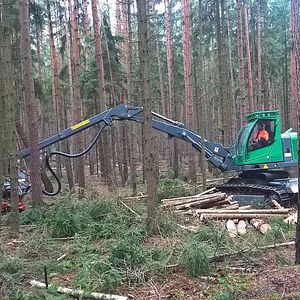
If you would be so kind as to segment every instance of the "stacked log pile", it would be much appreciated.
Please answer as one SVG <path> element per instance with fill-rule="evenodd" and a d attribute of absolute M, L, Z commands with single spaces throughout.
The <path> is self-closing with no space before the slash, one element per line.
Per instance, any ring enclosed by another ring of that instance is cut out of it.
<path fill-rule="evenodd" d="M 246 227 L 249 223 L 257 230 L 263 234 L 272 228 L 264 219 L 267 219 L 275 217 L 285 218 L 287 223 L 293 223 L 295 218 L 291 209 L 284 208 L 275 201 L 271 201 L 274 208 L 266 209 L 257 209 L 249 205 L 240 206 L 238 202 L 233 201 L 232 197 L 224 193 L 216 191 L 217 190 L 213 188 L 200 194 L 193 196 L 168 199 L 162 199 L 162 207 L 166 209 L 172 209 L 176 214 L 185 215 L 190 215 L 198 217 L 203 222 L 213 219 L 216 220 L 226 220 L 226 227 L 230 236 L 242 235 L 246 233 Z"/>

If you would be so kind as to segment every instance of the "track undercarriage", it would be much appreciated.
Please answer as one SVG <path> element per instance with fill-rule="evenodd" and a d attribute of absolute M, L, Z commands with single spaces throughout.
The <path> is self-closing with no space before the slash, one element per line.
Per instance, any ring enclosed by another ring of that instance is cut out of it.
<path fill-rule="evenodd" d="M 231 179 L 226 183 L 216 186 L 219 190 L 233 196 L 234 199 L 241 203 L 245 203 L 270 202 L 271 200 L 275 200 L 283 206 L 290 206 L 296 204 L 298 189 L 298 178 L 289 178 L 289 173 L 285 171 L 271 171 L 255 172 L 250 171 L 239 174 L 240 175 Z"/>

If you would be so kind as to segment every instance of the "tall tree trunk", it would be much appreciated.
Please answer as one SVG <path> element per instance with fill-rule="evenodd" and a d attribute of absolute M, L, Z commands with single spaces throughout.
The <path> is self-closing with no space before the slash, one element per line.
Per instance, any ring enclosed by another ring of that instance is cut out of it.
<path fill-rule="evenodd" d="M 164 88 L 163 69 L 161 57 L 160 42 L 159 37 L 159 33 L 157 23 L 157 17 L 155 13 L 154 23 L 154 27 L 156 35 L 157 35 L 156 40 L 156 46 L 157 62 L 158 68 L 159 82 L 159 86 L 161 101 L 161 111 L 162 115 L 166 115 L 166 105 Z"/>
<path fill-rule="evenodd" d="M 65 8 L 65 27 L 66 47 L 66 56 L 68 68 L 68 78 L 69 94 L 71 106 L 71 110 L 73 113 L 75 108 L 74 105 L 74 100 L 73 81 L 72 62 L 72 57 L 70 41 L 70 35 L 68 23 L 69 21 L 69 5 L 68 0 L 64 0 Z M 72 114 L 70 120 L 71 118 L 72 123 L 76 123 L 73 121 L 74 117 Z"/>
<path fill-rule="evenodd" d="M 50 3 L 49 0 L 47 2 L 48 25 L 49 30 L 50 50 L 50 54 L 51 76 L 51 84 L 52 90 L 51 88 L 52 96 L 52 102 L 53 116 L 52 121 L 53 119 L 52 129 L 53 133 L 58 132 L 60 131 L 59 120 L 59 110 L 61 109 L 61 105 L 59 105 L 58 94 L 58 67 L 56 50 L 53 31 L 53 27 L 51 17 Z M 62 175 L 61 168 L 61 158 L 60 156 L 56 156 L 56 161 L 57 175 L 60 176 Z M 59 144 L 56 145 L 58 149 L 59 151 Z"/>
<path fill-rule="evenodd" d="M 89 10 L 89 0 L 84 0 L 84 27 L 85 33 L 88 37 L 90 33 L 90 27 Z"/>
<path fill-rule="evenodd" d="M 204 84 L 203 51 L 203 47 L 202 43 L 203 39 L 203 19 L 204 9 L 202 4 L 202 0 L 198 0 L 198 38 L 197 42 L 198 46 L 197 53 L 198 51 L 197 63 L 198 61 L 197 67 L 198 81 L 196 85 L 198 91 L 198 95 L 199 99 L 196 104 L 199 103 L 197 111 L 201 118 L 197 118 L 198 130 L 203 142 L 205 139 L 205 112 L 206 108 L 204 96 Z M 202 176 L 202 180 L 203 190 L 206 190 L 206 166 L 205 151 L 201 151 L 200 156 L 200 164 Z"/>
<path fill-rule="evenodd" d="M 184 69 L 185 92 L 186 106 L 186 110 L 187 124 L 188 128 L 193 129 L 195 128 L 195 123 L 194 104 L 193 100 L 192 79 L 192 57 L 191 36 L 190 17 L 190 13 L 189 0 L 182 0 L 183 14 L 183 47 Z M 195 151 L 190 144 L 188 148 L 189 166 L 189 180 L 194 183 L 197 181 L 196 174 Z"/>
<path fill-rule="evenodd" d="M 155 10 L 154 25 L 154 29 L 157 36 L 156 39 L 156 48 L 157 62 L 158 68 L 159 82 L 159 86 L 161 102 L 161 111 L 162 115 L 166 116 L 166 103 L 164 87 L 163 70 L 161 55 L 160 43 L 159 34 L 157 23 L 157 17 L 156 12 Z M 162 150 L 163 156 L 165 159 L 166 151 L 167 141 L 162 141 Z"/>
<path fill-rule="evenodd" d="M 262 57 L 261 38 L 261 11 L 260 0 L 257 5 L 258 5 L 257 11 L 258 9 L 257 16 L 257 72 L 258 70 L 257 77 L 257 88 L 258 92 L 257 99 L 257 109 L 261 109 L 263 108 L 262 97 Z"/>
<path fill-rule="evenodd" d="M 104 111 L 106 107 L 105 100 L 106 99 L 105 94 L 104 68 L 103 63 L 103 55 L 101 41 L 99 25 L 99 21 L 98 10 L 96 0 L 91 0 L 92 8 L 93 24 L 94 30 L 95 46 L 96 50 L 97 64 L 98 82 L 100 101 L 100 107 L 101 111 Z M 104 173 L 105 177 L 104 178 L 109 187 L 111 188 L 113 187 L 113 183 L 111 175 L 111 161 L 109 145 L 108 134 L 107 132 L 103 132 L 103 141 L 102 145 L 104 157 L 103 158 L 103 164 L 105 172 Z"/>
<path fill-rule="evenodd" d="M 80 52 L 79 47 L 80 41 L 78 29 L 78 23 L 77 19 L 78 17 L 76 0 L 73 0 L 73 7 L 71 4 L 72 26 L 72 39 L 74 67 L 74 80 L 75 86 L 74 109 L 73 114 L 75 122 L 79 122 L 82 118 L 82 105 L 81 100 L 80 81 L 79 76 L 80 78 Z M 75 172 L 75 181 L 78 186 L 81 190 L 80 189 L 79 195 L 81 196 L 85 187 L 84 157 L 80 156 L 81 157 L 77 158 Z M 77 153 L 81 152 L 84 148 L 84 138 L 83 133 L 79 133 L 75 135 L 75 150 Z"/>
<path fill-rule="evenodd" d="M 237 45 L 238 51 L 239 73 L 239 87 L 240 105 L 241 119 L 242 125 L 245 120 L 247 109 L 246 105 L 245 92 L 244 65 L 243 44 L 242 20 L 241 7 L 240 0 L 236 0 L 237 18 Z"/>
<path fill-rule="evenodd" d="M 177 113 L 177 110 L 175 100 L 174 83 L 173 60 L 172 46 L 171 37 L 171 32 L 170 9 L 170 4 L 169 0 L 164 0 L 165 10 L 165 19 L 166 41 L 167 60 L 168 78 L 168 82 L 169 100 L 166 106 L 166 116 L 169 118 L 177 118 L 177 114 L 172 117 L 172 112 L 171 107 L 173 107 Z M 178 150 L 178 141 L 174 138 L 173 151 L 173 166 L 175 177 L 178 177 L 179 173 Z M 172 155 L 172 150 L 169 146 L 170 151 L 169 156 L 170 158 Z"/>
<path fill-rule="evenodd" d="M 2 175 L 10 175 L 10 188 L 11 210 L 10 218 L 9 220 L 11 233 L 13 236 L 17 236 L 19 229 L 18 189 L 18 180 L 16 164 L 17 164 L 17 143 L 15 123 L 16 97 L 16 92 L 14 88 L 15 74 L 14 58 L 16 54 L 13 49 L 17 48 L 16 41 L 14 38 L 17 34 L 12 27 L 10 21 L 12 17 L 12 4 L 3 3 L 0 7 L 0 79 L 1 77 L 0 91 L 1 107 L 1 108 L 6 114 L 1 116 L 0 133 L 1 142 L 6 147 L 1 152 L 1 156 L 0 160 L 6 160 L 8 163 L 9 174 L 5 174 L 5 170 L 1 168 L 0 173 L 0 189 L 2 189 Z M 6 164 L 1 164 L 0 167 L 5 167 Z M 0 203 L 2 206 L 2 197 Z"/>
<path fill-rule="evenodd" d="M 65 27 L 66 49 L 66 57 L 68 69 L 68 84 L 69 92 L 68 96 L 70 97 L 71 109 L 72 112 L 74 112 L 74 102 L 73 85 L 72 62 L 72 58 L 70 40 L 70 35 L 68 23 L 69 21 L 69 5 L 68 0 L 64 0 L 65 8 L 65 12 L 64 16 L 65 20 Z M 67 175 L 69 187 L 70 190 L 74 188 L 74 178 L 71 160 L 67 158 L 66 157 L 65 162 Z M 67 128 L 70 120 L 68 118 L 68 112 L 67 108 L 66 99 L 64 99 L 64 109 L 63 113 L 64 117 L 64 121 L 63 123 L 65 128 Z M 70 147 L 69 140 L 66 140 L 63 146 L 65 150 L 63 151 L 67 152 L 70 152 Z M 72 113 L 71 115 L 71 121 L 73 120 Z"/>
<path fill-rule="evenodd" d="M 291 127 L 295 130 L 297 127 L 298 122 L 297 118 L 298 104 L 299 101 L 297 75 L 297 67 L 296 46 L 296 39 L 295 20 L 295 16 L 296 18 L 295 12 L 297 1 L 298 0 L 291 0 L 291 39 L 292 43 L 291 52 L 291 65 L 290 69 L 291 75 L 291 102 L 290 117 L 290 121 Z"/>
<path fill-rule="evenodd" d="M 137 174 L 136 167 L 137 161 L 136 157 L 137 153 L 136 144 L 137 144 L 136 133 L 136 126 L 133 122 L 130 127 L 130 135 L 129 139 L 130 141 L 130 148 L 129 146 L 130 152 L 129 159 L 131 175 L 132 194 L 136 196 L 137 190 Z M 129 0 L 127 2 L 127 14 L 128 42 L 128 55 L 127 59 L 128 59 L 127 63 L 128 63 L 127 82 L 128 90 L 127 88 L 128 94 L 128 99 L 131 103 L 133 95 L 132 82 L 132 35 L 131 12 L 131 1 Z"/>
<path fill-rule="evenodd" d="M 246 4 L 245 3 L 244 10 L 244 16 L 246 44 L 247 65 L 248 75 L 248 103 L 249 111 L 252 112 L 253 112 L 255 108 L 254 107 L 253 92 L 252 73 L 251 59 L 250 40 L 249 36 L 248 19 L 248 9 Z"/>
<path fill-rule="evenodd" d="M 29 134 L 30 161 L 29 166 L 31 179 L 32 191 L 32 203 L 34 207 L 42 204 L 42 194 L 41 175 L 38 144 L 38 133 L 36 113 L 36 109 L 34 101 L 35 97 L 31 52 L 29 18 L 29 4 L 28 0 L 19 0 L 19 18 L 21 26 L 21 60 L 23 71 L 24 88 L 27 123 Z"/>
<path fill-rule="evenodd" d="M 150 234 L 156 233 L 158 228 L 157 225 L 157 184 L 155 168 L 154 148 L 154 133 L 152 127 L 152 120 L 151 107 L 152 107 L 150 91 L 150 64 L 149 41 L 147 37 L 147 13 L 145 0 L 137 0 L 138 26 L 139 48 L 139 54 L 141 69 L 142 89 L 143 93 L 144 121 L 143 125 L 144 129 L 144 141 L 145 145 L 144 150 L 145 173 L 147 188 L 147 229 Z"/>
<path fill-rule="evenodd" d="M 300 106 L 299 102 L 300 94 L 300 0 L 292 0 L 292 6 L 291 11 L 294 16 L 294 28 L 293 45 L 295 49 L 296 62 L 297 84 L 298 106 L 298 187 L 300 187 L 300 130 Z M 300 194 L 298 190 L 298 214 L 296 234 L 296 264 L 300 264 Z"/>

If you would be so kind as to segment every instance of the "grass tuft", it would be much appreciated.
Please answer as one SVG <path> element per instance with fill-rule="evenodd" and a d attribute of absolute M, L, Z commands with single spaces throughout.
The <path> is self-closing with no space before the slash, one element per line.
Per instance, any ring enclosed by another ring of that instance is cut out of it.
<path fill-rule="evenodd" d="M 193 243 L 187 243 L 183 248 L 181 260 L 182 260 L 182 263 L 189 274 L 193 277 L 208 275 L 210 274 L 210 267 L 209 260 L 207 254 L 207 248 L 201 244 L 199 243 L 191 242 Z"/>

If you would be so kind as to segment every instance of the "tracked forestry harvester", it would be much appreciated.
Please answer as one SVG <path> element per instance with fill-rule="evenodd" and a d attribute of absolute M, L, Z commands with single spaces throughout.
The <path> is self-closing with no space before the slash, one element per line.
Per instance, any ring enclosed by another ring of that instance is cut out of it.
<path fill-rule="evenodd" d="M 204 151 L 207 162 L 222 172 L 233 172 L 237 175 L 224 184 L 217 186 L 217 188 L 242 200 L 248 197 L 262 198 L 266 201 L 274 199 L 283 204 L 290 204 L 295 199 L 298 192 L 298 179 L 291 176 L 291 169 L 297 165 L 297 134 L 291 130 L 281 133 L 280 128 L 280 119 L 278 111 L 261 111 L 247 115 L 247 123 L 240 130 L 235 143 L 227 148 L 221 144 L 206 140 L 190 129 L 186 128 L 184 124 L 169 119 L 156 113 L 152 112 L 152 127 L 167 134 L 171 138 L 178 138 L 192 144 L 197 151 Z M 50 164 L 49 160 L 52 155 L 60 155 L 71 158 L 86 154 L 96 142 L 105 128 L 111 125 L 116 121 L 134 121 L 140 123 L 144 122 L 143 107 L 122 104 L 98 114 L 58 133 L 40 142 L 39 149 L 41 150 L 70 137 L 93 126 L 99 127 L 99 131 L 89 147 L 84 151 L 75 155 L 54 151 L 46 155 L 46 165 L 58 183 L 58 189 L 55 193 L 43 192 L 50 196 L 55 195 L 61 190 L 61 184 Z M 18 157 L 21 159 L 30 156 L 30 152 L 28 148 L 19 152 Z"/>

